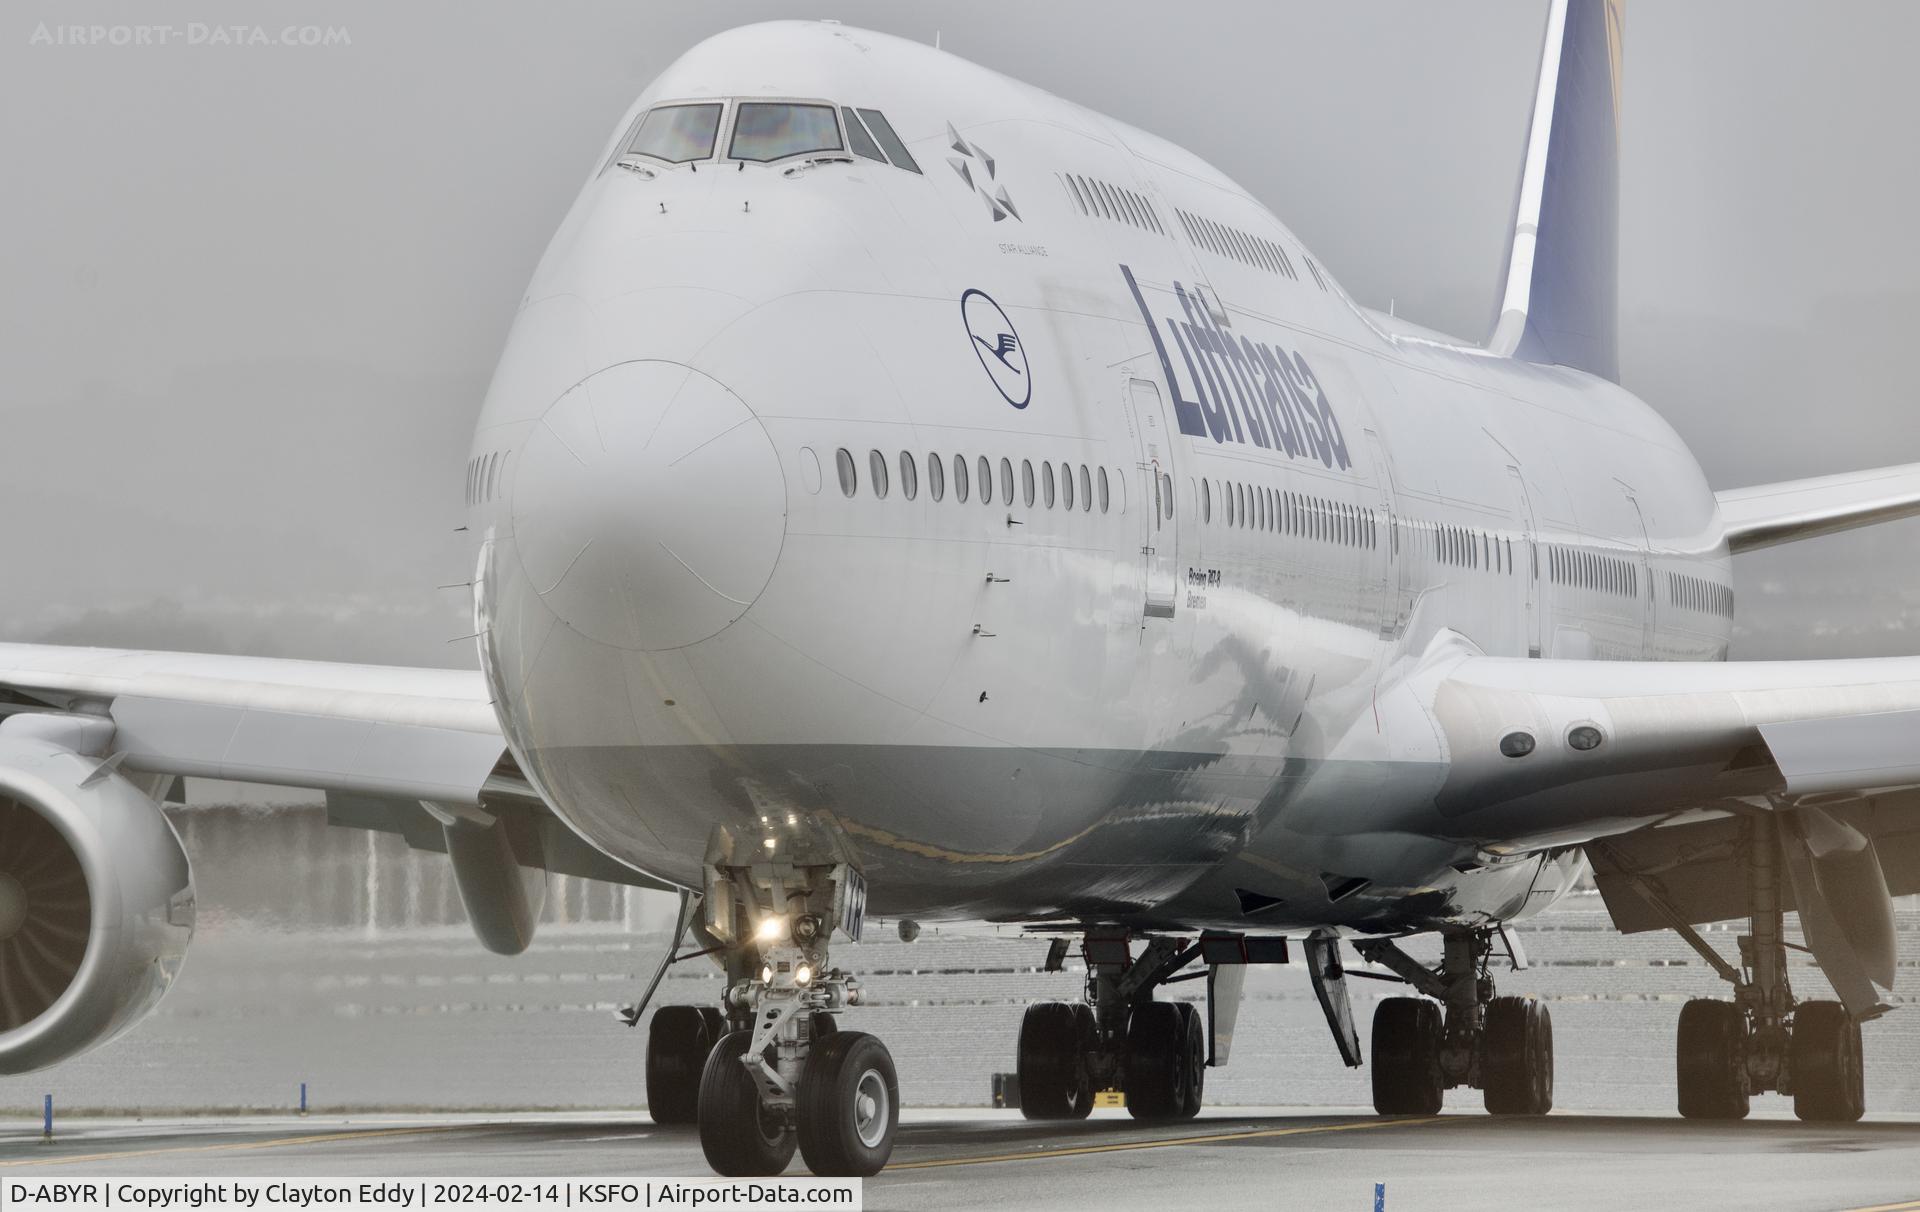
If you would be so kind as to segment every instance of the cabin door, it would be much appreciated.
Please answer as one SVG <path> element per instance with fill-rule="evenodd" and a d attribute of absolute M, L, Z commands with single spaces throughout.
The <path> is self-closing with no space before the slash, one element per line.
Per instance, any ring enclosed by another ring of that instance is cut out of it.
<path fill-rule="evenodd" d="M 1636 581 L 1636 613 L 1640 616 L 1642 627 L 1641 654 L 1643 659 L 1654 659 L 1654 653 L 1657 623 L 1653 606 L 1657 596 L 1654 592 L 1654 575 L 1651 558 L 1651 538 L 1646 511 L 1635 492 L 1629 488 L 1626 495 L 1633 508 L 1639 531 L 1639 541 L 1636 545 L 1635 573 Z"/>
<path fill-rule="evenodd" d="M 1123 383 L 1123 400 L 1136 445 L 1136 472 L 1130 494 L 1131 502 L 1140 502 L 1135 512 L 1144 563 L 1145 587 L 1143 614 L 1145 618 L 1173 618 L 1180 589 L 1177 543 L 1178 529 L 1175 522 L 1173 447 L 1158 386 L 1148 380 L 1129 377 Z"/>
<path fill-rule="evenodd" d="M 1542 623 L 1541 558 L 1538 547 L 1535 521 L 1524 476 L 1518 467 L 1510 464 L 1507 468 L 1516 499 L 1515 518 L 1523 538 L 1524 554 L 1517 557 L 1517 579 L 1521 582 L 1524 599 L 1524 618 L 1522 626 L 1528 657 L 1537 658 L 1542 655 Z"/>

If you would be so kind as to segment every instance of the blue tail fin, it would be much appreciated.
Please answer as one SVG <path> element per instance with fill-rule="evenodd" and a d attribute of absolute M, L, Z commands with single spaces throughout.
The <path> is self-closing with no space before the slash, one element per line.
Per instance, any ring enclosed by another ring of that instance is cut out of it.
<path fill-rule="evenodd" d="M 1515 210 L 1502 295 L 1488 348 L 1505 356 L 1569 366 L 1617 381 L 1617 294 L 1619 97 L 1623 0 L 1551 0 L 1534 108 Z"/>

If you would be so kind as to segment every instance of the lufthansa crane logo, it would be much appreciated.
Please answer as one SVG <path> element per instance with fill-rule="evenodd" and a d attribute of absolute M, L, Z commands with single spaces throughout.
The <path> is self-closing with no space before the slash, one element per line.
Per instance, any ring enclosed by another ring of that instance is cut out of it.
<path fill-rule="evenodd" d="M 1025 409 L 1032 398 L 1026 350 L 1006 313 L 993 299 L 978 289 L 968 289 L 961 299 L 963 321 L 976 355 L 1002 396 L 1016 409 Z"/>

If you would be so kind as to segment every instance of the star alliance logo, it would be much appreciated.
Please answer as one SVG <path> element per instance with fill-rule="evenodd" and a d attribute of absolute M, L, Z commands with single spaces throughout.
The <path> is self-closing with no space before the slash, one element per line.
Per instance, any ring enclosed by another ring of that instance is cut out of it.
<path fill-rule="evenodd" d="M 965 140 L 949 122 L 947 128 L 950 145 L 959 155 L 949 157 L 949 163 L 962 180 L 985 202 L 994 222 L 998 222 L 1010 216 L 1017 220 L 1021 218 L 1010 199 L 1006 189 L 996 181 L 996 161 L 985 150 Z"/>

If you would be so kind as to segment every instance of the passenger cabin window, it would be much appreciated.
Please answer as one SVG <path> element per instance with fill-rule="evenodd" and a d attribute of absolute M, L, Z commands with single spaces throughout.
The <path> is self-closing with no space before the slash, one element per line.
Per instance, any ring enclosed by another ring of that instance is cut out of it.
<path fill-rule="evenodd" d="M 738 107 L 728 153 L 731 159 L 766 162 L 809 153 L 841 151 L 843 147 L 834 109 L 829 105 L 759 102 L 742 102 Z"/>
<path fill-rule="evenodd" d="M 723 105 L 716 103 L 658 106 L 650 111 L 642 121 L 624 154 L 646 156 L 676 164 L 712 157 Z"/>

